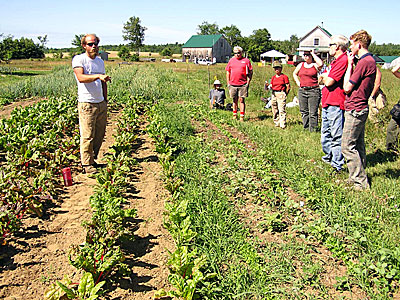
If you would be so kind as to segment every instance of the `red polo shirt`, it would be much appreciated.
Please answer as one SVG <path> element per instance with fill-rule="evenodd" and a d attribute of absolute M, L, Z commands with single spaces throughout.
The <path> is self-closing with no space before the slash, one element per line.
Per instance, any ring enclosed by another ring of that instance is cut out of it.
<path fill-rule="evenodd" d="M 322 107 L 335 106 L 339 106 L 344 111 L 344 106 L 345 94 L 343 88 L 343 83 L 344 75 L 347 69 L 348 61 L 347 53 L 344 53 L 332 62 L 328 77 L 336 81 L 332 86 L 327 87 L 326 85 L 322 90 Z"/>
<path fill-rule="evenodd" d="M 280 73 L 282 74 L 278 77 L 279 76 L 275 75 L 271 78 L 271 87 L 273 91 L 286 91 L 286 85 L 289 84 L 289 79 L 287 75 Z"/>
<path fill-rule="evenodd" d="M 234 57 L 229 60 L 229 61 L 225 69 L 227 71 L 230 73 L 230 79 L 229 84 L 232 85 L 243 85 L 247 83 L 247 76 L 252 69 L 253 69 L 249 59 L 243 57 L 240 59 Z"/>

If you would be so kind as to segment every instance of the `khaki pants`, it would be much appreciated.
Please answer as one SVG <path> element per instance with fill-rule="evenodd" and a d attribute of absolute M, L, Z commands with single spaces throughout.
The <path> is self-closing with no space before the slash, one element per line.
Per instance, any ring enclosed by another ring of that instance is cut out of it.
<path fill-rule="evenodd" d="M 99 103 L 93 103 L 79 102 L 78 107 L 80 131 L 80 146 L 81 162 L 83 166 L 89 165 L 93 165 L 94 161 L 97 157 L 104 138 L 107 121 L 107 105 L 106 101 L 103 101 Z"/>
<path fill-rule="evenodd" d="M 367 174 L 365 170 L 366 166 L 366 157 L 365 142 L 364 138 L 365 134 L 365 123 L 368 117 L 368 108 L 367 108 L 359 112 L 354 111 L 345 111 L 345 119 L 343 131 L 341 149 L 342 147 L 342 152 L 347 162 L 347 166 L 349 171 L 349 182 L 363 189 L 369 188 Z"/>
<path fill-rule="evenodd" d="M 271 101 L 271 105 L 273 117 L 274 122 L 276 127 L 286 128 L 286 93 L 284 92 L 278 92 L 274 91 L 273 93 L 272 91 Z"/>

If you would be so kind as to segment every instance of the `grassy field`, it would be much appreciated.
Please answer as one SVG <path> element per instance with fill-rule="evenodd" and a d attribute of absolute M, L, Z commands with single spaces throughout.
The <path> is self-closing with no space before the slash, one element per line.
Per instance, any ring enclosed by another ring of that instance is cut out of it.
<path fill-rule="evenodd" d="M 183 256 L 201 271 L 195 286 L 195 292 L 205 299 L 398 299 L 400 274 L 399 219 L 400 214 L 399 165 L 398 156 L 385 150 L 385 128 L 390 118 L 389 111 L 400 95 L 399 82 L 389 71 L 384 70 L 382 87 L 388 98 L 388 103 L 379 116 L 380 124 L 366 122 L 367 172 L 371 182 L 371 190 L 357 193 L 344 184 L 348 173 L 333 175 L 330 167 L 323 163 L 319 134 L 303 131 L 298 107 L 288 109 L 288 122 L 286 131 L 275 127 L 269 110 L 264 110 L 260 97 L 266 95 L 262 85 L 273 75 L 273 68 L 256 66 L 247 104 L 246 122 L 240 123 L 232 120 L 230 111 L 210 111 L 207 97 L 210 85 L 217 77 L 226 88 L 224 65 L 206 66 L 178 63 L 137 63 L 127 66 L 120 66 L 115 62 L 107 62 L 107 71 L 114 78 L 120 78 L 118 93 L 128 93 L 156 103 L 151 110 L 149 130 L 158 146 L 166 184 L 171 193 L 166 208 L 169 221 L 164 222 L 176 240 L 179 249 L 172 255 L 173 274 L 178 274 L 183 267 L 176 262 Z M 75 87 L 68 60 L 65 68 L 59 67 L 49 74 L 7 84 L 0 92 L 0 98 L 15 99 L 35 96 L 39 97 L 60 96 L 67 90 L 70 94 Z M 293 67 L 285 66 L 282 72 L 289 76 L 292 88 L 287 101 L 291 101 L 297 92 L 292 76 Z M 109 89 L 112 98 L 118 98 L 111 82 Z M 184 281 L 176 286 L 189 288 L 190 284 Z"/>

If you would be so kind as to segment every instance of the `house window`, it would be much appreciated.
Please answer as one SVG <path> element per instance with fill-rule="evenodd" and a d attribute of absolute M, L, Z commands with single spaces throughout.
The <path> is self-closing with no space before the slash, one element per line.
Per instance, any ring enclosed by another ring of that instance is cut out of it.
<path fill-rule="evenodd" d="M 314 41 L 314 46 L 318 46 L 319 44 L 319 38 L 315 38 Z"/>

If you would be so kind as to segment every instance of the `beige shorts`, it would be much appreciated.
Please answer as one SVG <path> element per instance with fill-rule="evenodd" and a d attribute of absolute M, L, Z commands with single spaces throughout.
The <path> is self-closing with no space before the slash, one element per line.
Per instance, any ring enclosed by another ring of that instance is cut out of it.
<path fill-rule="evenodd" d="M 235 99 L 239 97 L 241 98 L 245 98 L 248 97 L 248 84 L 245 84 L 241 86 L 234 86 L 230 85 L 228 86 L 230 95 L 231 98 Z"/>

